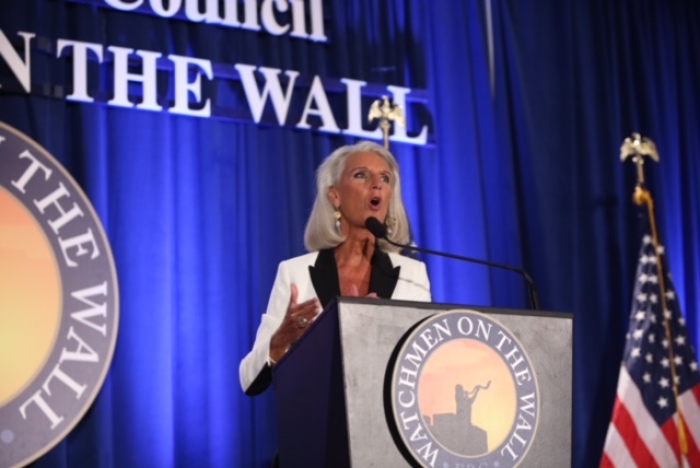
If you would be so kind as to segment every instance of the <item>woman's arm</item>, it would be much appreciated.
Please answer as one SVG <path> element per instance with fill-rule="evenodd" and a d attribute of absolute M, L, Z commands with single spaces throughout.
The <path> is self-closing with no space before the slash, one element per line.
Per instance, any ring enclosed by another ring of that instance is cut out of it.
<path fill-rule="evenodd" d="M 252 349 L 241 362 L 239 368 L 239 375 L 242 389 L 249 395 L 259 394 L 267 388 L 271 382 L 271 368 L 268 362 L 270 343 L 270 339 L 282 322 L 286 313 L 290 295 L 290 280 L 286 265 L 283 261 L 279 266 L 277 273 L 270 295 L 266 311 L 262 316 L 257 332 L 254 344 Z"/>

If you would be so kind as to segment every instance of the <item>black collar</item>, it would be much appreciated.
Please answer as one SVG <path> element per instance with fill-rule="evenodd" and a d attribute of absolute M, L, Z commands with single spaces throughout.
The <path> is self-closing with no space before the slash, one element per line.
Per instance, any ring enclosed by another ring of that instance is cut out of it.
<path fill-rule="evenodd" d="M 309 266 L 310 275 L 315 291 L 324 309 L 333 298 L 340 295 L 339 277 L 333 249 L 325 249 L 320 251 L 314 266 Z M 388 254 L 375 249 L 372 259 L 372 267 L 369 288 L 369 292 L 374 292 L 381 298 L 390 299 L 394 291 L 399 277 L 400 267 L 394 267 Z"/>

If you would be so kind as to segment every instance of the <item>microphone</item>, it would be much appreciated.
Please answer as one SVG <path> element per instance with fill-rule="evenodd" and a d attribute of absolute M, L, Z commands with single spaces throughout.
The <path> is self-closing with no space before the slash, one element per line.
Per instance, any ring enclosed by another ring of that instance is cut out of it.
<path fill-rule="evenodd" d="M 387 227 L 376 218 L 370 217 L 365 220 L 365 227 L 377 238 L 383 239 L 393 245 L 404 249 L 470 262 L 492 267 L 499 268 L 515 272 L 521 275 L 526 281 L 528 288 L 528 295 L 531 306 L 533 310 L 540 310 L 540 306 L 535 284 L 533 280 L 527 272 L 520 268 L 512 266 L 459 255 L 422 248 L 416 246 L 399 244 L 390 240 L 387 236 Z"/>

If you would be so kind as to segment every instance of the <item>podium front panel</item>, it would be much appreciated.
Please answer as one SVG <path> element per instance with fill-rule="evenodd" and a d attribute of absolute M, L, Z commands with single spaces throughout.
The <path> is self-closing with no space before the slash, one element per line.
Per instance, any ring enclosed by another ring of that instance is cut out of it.
<path fill-rule="evenodd" d="M 392 408 L 390 392 L 393 375 L 393 364 L 404 338 L 435 313 L 461 310 L 492 321 L 509 332 L 526 357 L 536 377 L 538 400 L 536 425 L 532 431 L 534 435 L 518 453 L 516 440 L 507 448 L 513 450 L 513 463 L 523 467 L 571 466 L 572 316 L 567 314 L 380 300 L 341 298 L 331 304 L 273 370 L 278 409 L 279 451 L 281 466 L 327 467 L 381 467 L 407 466 L 411 457 L 404 445 L 405 436 L 399 435 Z M 481 427 L 490 416 L 493 406 L 477 407 L 483 417 L 466 431 L 458 430 L 463 438 L 476 440 L 490 457 L 496 437 Z M 458 400 L 453 391 L 450 412 L 433 413 L 430 426 L 434 431 L 454 414 L 459 415 Z M 471 397 L 469 419 L 452 419 L 452 421 L 471 421 L 471 407 L 483 400 L 483 392 L 477 401 Z M 494 392 L 507 381 L 497 379 L 490 391 Z M 500 357 L 489 365 L 506 366 Z M 502 421 L 515 428 L 514 419 Z M 420 414 L 423 424 L 431 417 Z"/>
<path fill-rule="evenodd" d="M 476 307 L 450 307 L 404 302 L 380 301 L 374 303 L 339 300 L 338 314 L 344 382 L 350 458 L 353 466 L 362 467 L 381 466 L 404 466 L 407 462 L 401 452 L 402 444 L 392 432 L 389 418 L 393 417 L 386 398 L 387 379 L 392 380 L 388 367 L 399 342 L 416 323 L 436 313 L 456 309 L 466 309 L 484 313 L 502 324 L 513 333 L 528 356 L 535 370 L 539 392 L 539 417 L 535 435 L 523 461 L 519 466 L 571 466 L 571 450 L 572 318 L 565 314 L 529 313 L 521 311 Z"/>

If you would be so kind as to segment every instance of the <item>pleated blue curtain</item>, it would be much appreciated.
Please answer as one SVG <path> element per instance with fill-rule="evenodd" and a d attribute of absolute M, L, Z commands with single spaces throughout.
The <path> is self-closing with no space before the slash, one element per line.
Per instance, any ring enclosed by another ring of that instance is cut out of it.
<path fill-rule="evenodd" d="M 120 278 L 121 315 L 120 332 L 111 371 L 93 408 L 66 440 L 36 462 L 35 466 L 268 466 L 276 448 L 275 410 L 271 392 L 254 400 L 243 395 L 238 385 L 237 364 L 250 348 L 279 260 L 303 253 L 302 234 L 314 194 L 314 170 L 326 154 L 355 138 L 276 127 L 274 113 L 266 109 L 261 126 L 217 119 L 201 119 L 24 96 L 2 95 L 1 118 L 43 143 L 70 171 L 90 196 L 110 238 Z M 298 70 L 302 76 L 346 77 L 377 85 L 396 84 L 414 89 L 425 97 L 406 109 L 410 134 L 417 134 L 424 124 L 430 127 L 430 144 L 423 148 L 404 144 L 392 146 L 402 168 L 406 201 L 417 243 L 484 257 L 485 234 L 471 225 L 483 223 L 478 151 L 492 151 L 493 113 L 488 93 L 483 17 L 476 3 L 452 8 L 419 1 L 363 2 L 325 4 L 328 44 L 316 44 L 120 12 L 73 3 L 37 2 L 2 12 L 2 30 L 9 36 L 16 34 L 18 23 L 50 41 L 62 38 L 211 59 L 216 64 L 243 64 Z M 432 267 L 436 300 L 485 304 L 492 301 L 487 271 L 436 260 Z M 35 58 L 34 80 L 41 83 L 68 84 L 73 62 L 44 53 Z M 212 101 L 248 113 L 240 82 L 222 80 L 203 86 Z M 89 64 L 90 91 L 111 92 L 111 67 Z M 301 85 L 289 113 L 299 116 L 309 89 Z M 159 99 L 172 99 L 172 78 L 159 77 Z M 439 148 L 443 145 L 459 157 L 452 169 Z M 459 63 L 459 73 L 450 72 L 447 61 Z M 480 138 L 477 122 L 492 133 Z M 377 95 L 364 99 L 364 112 Z M 461 16 L 469 19 L 469 29 L 462 28 Z M 477 78 L 470 78 L 471 67 L 478 67 Z M 437 119 L 438 111 L 456 118 Z M 345 97 L 328 95 L 334 104 Z M 443 207 L 459 206 L 451 213 Z"/>
<path fill-rule="evenodd" d="M 598 463 L 614 401 L 618 370 L 629 316 L 637 253 L 640 243 L 639 209 L 631 202 L 637 172 L 630 161 L 621 165 L 618 151 L 624 137 L 636 131 L 654 140 L 661 156 L 660 164 L 646 163 L 647 184 L 655 198 L 660 235 L 666 249 L 693 343 L 697 343 L 698 277 L 699 162 L 695 129 L 700 121 L 698 91 L 692 77 L 698 77 L 700 49 L 697 27 L 700 11 L 696 3 L 679 1 L 663 2 L 524 2 L 493 1 L 496 49 L 496 104 L 500 131 L 517 180 L 519 221 L 523 258 L 543 292 L 543 304 L 548 308 L 575 312 L 574 367 L 574 466 L 591 466 Z"/>
<path fill-rule="evenodd" d="M 698 5 L 685 1 L 604 2 L 490 0 L 449 2 L 414 0 L 323 2 L 328 43 L 311 42 L 114 11 L 86 3 L 34 1 L 0 3 L 0 28 L 9 38 L 24 29 L 52 41 L 64 38 L 205 58 L 229 66 L 237 63 L 297 70 L 302 76 L 345 77 L 377 85 L 400 84 L 425 97 L 406 110 L 411 135 L 429 125 L 429 145 L 391 144 L 401 166 L 404 193 L 414 238 L 418 245 L 525 267 L 537 282 L 544 309 L 575 313 L 573 466 L 597 464 L 611 409 L 628 318 L 637 248 L 636 210 L 630 199 L 635 180 L 634 168 L 619 162 L 618 150 L 623 138 L 635 130 L 655 139 L 663 161 L 646 168 L 681 305 L 697 344 L 700 275 L 700 233 L 698 127 L 700 121 Z M 272 392 L 253 399 L 241 394 L 237 366 L 251 345 L 279 260 L 303 253 L 302 234 L 314 194 L 314 170 L 327 153 L 357 138 L 278 127 L 273 110 L 267 107 L 261 125 L 253 125 L 239 81 L 227 79 L 204 84 L 205 95 L 248 119 L 249 123 L 223 118 L 205 119 L 70 102 L 39 96 L 0 94 L 0 119 L 35 138 L 60 160 L 86 190 L 104 224 L 113 249 L 120 280 L 121 324 L 112 368 L 94 406 L 67 439 L 33 465 L 37 466 L 268 466 L 277 444 Z M 436 302 L 527 308 L 525 289 L 517 275 L 444 259 L 423 257 L 429 267 Z M 72 62 L 45 52 L 34 53 L 32 82 L 68 85 Z M 106 93 L 111 89 L 110 66 L 90 65 L 92 84 Z M 307 90 L 301 85 L 289 111 L 294 125 L 305 102 Z M 165 74 L 159 80 L 160 99 L 172 98 L 172 80 Z M 492 15 L 494 76 L 490 72 L 488 11 Z M 363 99 L 364 113 L 375 96 Z M 345 98 L 328 94 L 334 105 Z"/>

